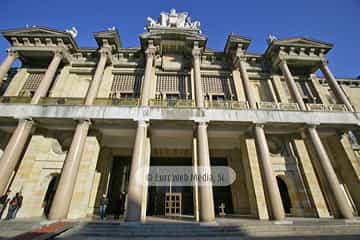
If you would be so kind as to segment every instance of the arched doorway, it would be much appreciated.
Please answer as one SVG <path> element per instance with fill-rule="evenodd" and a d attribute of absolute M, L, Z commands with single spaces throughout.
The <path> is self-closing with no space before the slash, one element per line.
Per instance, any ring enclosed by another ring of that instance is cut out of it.
<path fill-rule="evenodd" d="M 285 182 L 285 181 L 282 180 L 281 177 L 277 176 L 276 178 L 280 193 L 284 209 L 284 210 L 286 214 L 290 214 L 291 213 L 291 209 L 292 207 L 289 193 L 288 188 Z"/>
<path fill-rule="evenodd" d="M 43 202 L 44 211 L 44 215 L 47 217 L 49 213 L 52 203 L 55 192 L 58 184 L 59 178 L 60 177 L 59 174 L 53 174 L 55 175 L 51 175 L 51 179 L 48 186 Z"/>

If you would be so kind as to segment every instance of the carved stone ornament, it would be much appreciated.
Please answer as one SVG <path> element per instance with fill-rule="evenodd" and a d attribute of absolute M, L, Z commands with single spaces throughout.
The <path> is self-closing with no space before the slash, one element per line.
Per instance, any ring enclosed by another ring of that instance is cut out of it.
<path fill-rule="evenodd" d="M 177 13 L 175 9 L 171 9 L 170 12 L 161 12 L 159 18 L 156 20 L 150 17 L 147 17 L 148 24 L 147 27 L 154 28 L 154 27 L 165 28 L 181 28 L 199 30 L 200 25 L 200 21 L 192 21 L 190 15 L 189 17 L 187 12 L 185 12 Z"/>

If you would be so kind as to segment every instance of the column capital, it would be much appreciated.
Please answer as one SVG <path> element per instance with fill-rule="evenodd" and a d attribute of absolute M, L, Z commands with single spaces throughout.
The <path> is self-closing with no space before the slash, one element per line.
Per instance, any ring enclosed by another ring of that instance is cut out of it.
<path fill-rule="evenodd" d="M 279 57 L 280 64 L 287 64 L 287 62 L 286 55 L 282 54 L 280 54 Z"/>
<path fill-rule="evenodd" d="M 91 120 L 87 118 L 78 118 L 73 120 L 77 121 L 76 122 L 81 124 L 82 123 L 88 123 L 90 126 L 92 124 Z"/>
<path fill-rule="evenodd" d="M 327 66 L 329 63 L 328 59 L 327 59 L 324 57 L 320 59 L 320 61 L 323 66 Z"/>
<path fill-rule="evenodd" d="M 18 51 L 17 51 L 12 48 L 8 48 L 7 51 L 8 55 L 11 56 L 15 57 L 15 58 L 19 57 L 19 55 Z"/>
<path fill-rule="evenodd" d="M 265 127 L 265 123 L 254 123 L 254 126 L 257 127 L 264 128 Z"/>
<path fill-rule="evenodd" d="M 62 59 L 64 57 L 63 50 L 61 49 L 58 49 L 54 50 L 54 57 L 58 57 Z"/>
<path fill-rule="evenodd" d="M 201 54 L 202 53 L 201 48 L 197 47 L 194 47 L 192 51 L 192 54 L 194 58 L 197 57 L 195 58 L 200 58 Z"/>
<path fill-rule="evenodd" d="M 103 57 L 110 56 L 111 54 L 111 49 L 108 47 L 102 47 L 99 51 L 100 56 Z"/>

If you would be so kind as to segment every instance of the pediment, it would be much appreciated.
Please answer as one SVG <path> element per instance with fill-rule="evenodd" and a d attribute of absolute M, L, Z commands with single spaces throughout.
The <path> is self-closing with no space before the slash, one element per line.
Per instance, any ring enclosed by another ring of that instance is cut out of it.
<path fill-rule="evenodd" d="M 68 33 L 64 31 L 60 31 L 53 29 L 52 29 L 45 27 L 31 27 L 29 28 L 25 28 L 13 29 L 2 31 L 2 34 L 5 36 L 50 36 L 69 36 L 69 34 Z"/>
<path fill-rule="evenodd" d="M 287 39 L 283 39 L 275 40 L 274 43 L 276 45 L 296 46 L 312 47 L 319 48 L 332 48 L 333 46 L 333 44 L 317 40 L 306 38 L 289 38 Z"/>
<path fill-rule="evenodd" d="M 100 47 L 103 45 L 105 39 L 109 44 L 115 45 L 117 49 L 121 48 L 122 46 L 121 40 L 119 34 L 119 33 L 115 28 L 113 29 L 109 29 L 105 31 L 97 32 L 93 34 L 95 39 Z"/>

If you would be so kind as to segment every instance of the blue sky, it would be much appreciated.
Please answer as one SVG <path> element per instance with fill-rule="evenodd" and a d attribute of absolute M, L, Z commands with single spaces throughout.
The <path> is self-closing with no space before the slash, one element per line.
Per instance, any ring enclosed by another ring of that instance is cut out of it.
<path fill-rule="evenodd" d="M 270 33 L 280 38 L 303 36 L 334 43 L 335 47 L 328 54 L 331 69 L 337 77 L 355 77 L 360 75 L 360 0 L 299 0 L 295 1 L 287 0 L 226 0 L 218 1 L 186 0 L 178 1 L 162 0 L 132 1 L 111 0 L 94 1 L 66 0 L 1 0 L 0 29 L 24 27 L 28 25 L 46 26 L 62 30 L 68 29 L 75 25 L 80 33 L 76 39 L 80 47 L 97 47 L 92 35 L 93 32 L 104 30 L 115 25 L 119 31 L 124 47 L 139 46 L 139 34 L 143 32 L 147 15 L 157 19 L 160 12 L 175 8 L 179 11 L 187 11 L 193 20 L 199 20 L 204 34 L 208 36 L 208 47 L 219 50 L 223 50 L 227 35 L 232 32 L 253 39 L 248 51 L 261 53 L 266 50 L 266 36 Z M 10 46 L 5 39 L 0 38 L 0 60 L 4 59 L 6 54 L 5 49 Z"/>

